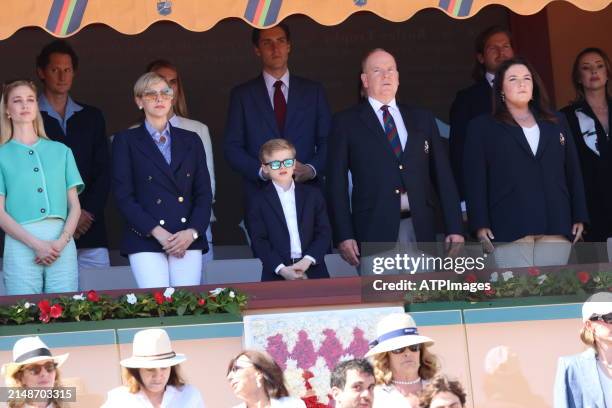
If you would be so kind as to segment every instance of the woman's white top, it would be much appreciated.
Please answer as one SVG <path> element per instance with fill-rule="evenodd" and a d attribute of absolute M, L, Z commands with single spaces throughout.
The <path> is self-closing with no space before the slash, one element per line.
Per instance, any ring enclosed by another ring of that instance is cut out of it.
<path fill-rule="evenodd" d="M 175 127 L 194 132 L 199 136 L 203 143 L 206 156 L 207 168 L 210 176 L 212 193 L 214 204 L 216 187 L 214 167 L 213 151 L 210 134 L 207 126 L 201 122 L 175 115 L 169 119 L 170 124 Z M 211 217 L 210 221 L 212 222 L 216 220 L 211 210 Z"/>
<path fill-rule="evenodd" d="M 271 408 L 306 408 L 304 401 L 298 398 L 290 397 L 283 397 L 279 399 L 273 399 L 269 402 L 271 402 Z M 244 402 L 240 404 L 233 407 L 234 408 L 246 408 L 246 404 Z"/>
<path fill-rule="evenodd" d="M 535 157 L 537 150 L 538 146 L 540 137 L 540 130 L 537 124 L 528 128 L 522 126 L 522 129 L 528 142 L 531 149 Z"/>
<path fill-rule="evenodd" d="M 406 397 L 392 384 L 387 385 L 383 384 L 375 385 L 373 396 L 373 404 L 372 408 L 389 408 L 393 407 L 414 408 L 418 408 L 418 402 L 416 405 L 412 405 L 407 397 Z M 427 380 L 422 380 L 422 388 L 430 382 Z"/>
<path fill-rule="evenodd" d="M 164 393 L 161 408 L 204 408 L 204 404 L 199 391 L 194 387 L 190 385 L 185 385 L 179 388 L 168 385 Z M 142 390 L 137 393 L 130 393 L 127 387 L 121 386 L 112 390 L 108 393 L 107 400 L 100 408 L 154 408 Z"/>

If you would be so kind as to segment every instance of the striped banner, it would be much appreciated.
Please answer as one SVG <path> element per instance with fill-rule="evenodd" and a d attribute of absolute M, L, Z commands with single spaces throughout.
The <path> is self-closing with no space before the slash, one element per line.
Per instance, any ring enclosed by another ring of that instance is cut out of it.
<path fill-rule="evenodd" d="M 465 17 L 469 16 L 472 6 L 474 0 L 439 0 L 439 7 L 441 8 L 451 15 L 455 17 Z"/>
<path fill-rule="evenodd" d="M 282 4 L 282 0 L 248 0 L 248 1 L 244 16 L 251 23 L 259 27 L 266 27 L 275 24 Z"/>
<path fill-rule="evenodd" d="M 86 6 L 87 6 L 88 0 L 53 0 L 53 1 L 45 27 L 52 33 L 57 36 L 65 36 L 74 32 L 80 27 Z"/>

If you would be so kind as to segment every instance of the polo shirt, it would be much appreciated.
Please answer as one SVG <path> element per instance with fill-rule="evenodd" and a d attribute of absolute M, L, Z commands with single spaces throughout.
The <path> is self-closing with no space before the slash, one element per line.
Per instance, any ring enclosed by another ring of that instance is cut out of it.
<path fill-rule="evenodd" d="M 32 223 L 50 217 L 66 219 L 68 210 L 67 190 L 76 186 L 78 194 L 84 190 L 84 184 L 78 171 L 72 151 L 62 143 L 40 138 L 37 142 L 29 146 L 18 142 L 12 139 L 0 147 L 0 194 L 5 196 L 5 210 L 14 220 L 20 224 Z"/>

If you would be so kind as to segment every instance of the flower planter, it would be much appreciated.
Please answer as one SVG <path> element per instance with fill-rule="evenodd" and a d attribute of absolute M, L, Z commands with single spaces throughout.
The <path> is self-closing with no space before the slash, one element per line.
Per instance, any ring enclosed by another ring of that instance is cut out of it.
<path fill-rule="evenodd" d="M 460 301 L 447 301 L 420 303 L 409 303 L 405 304 L 405 311 L 410 312 L 437 311 L 448 310 L 455 310 L 476 309 L 505 307 L 528 306 L 557 304 L 576 303 L 583 303 L 590 295 L 587 294 L 583 295 L 569 295 L 547 296 L 515 297 L 517 298 L 497 298 L 474 302 Z"/>
<path fill-rule="evenodd" d="M 165 326 L 174 326 L 217 323 L 238 322 L 242 321 L 242 316 L 228 313 L 219 313 L 215 314 L 207 314 L 183 316 L 174 316 L 120 319 L 113 319 L 97 321 L 63 322 L 55 322 L 48 324 L 32 324 L 4 326 L 0 329 L 0 336 L 29 335 L 52 333 L 58 333 L 99 330 L 152 327 Z"/>

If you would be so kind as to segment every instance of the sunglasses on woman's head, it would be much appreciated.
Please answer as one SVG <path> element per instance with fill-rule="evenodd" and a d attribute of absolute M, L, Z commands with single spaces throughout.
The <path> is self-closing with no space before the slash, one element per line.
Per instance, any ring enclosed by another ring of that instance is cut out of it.
<path fill-rule="evenodd" d="M 410 350 L 412 352 L 416 352 L 420 350 L 421 348 L 421 344 L 416 344 L 412 345 L 396 349 L 392 350 L 391 349 L 391 353 L 396 354 L 400 354 L 404 353 L 406 349 Z"/>
<path fill-rule="evenodd" d="M 159 97 L 164 100 L 168 100 L 173 98 L 174 94 L 173 90 L 170 88 L 164 88 L 158 92 L 154 90 L 145 90 L 142 94 L 142 99 L 149 101 L 156 101 L 158 97 Z"/>
<path fill-rule="evenodd" d="M 281 168 L 281 165 L 287 168 L 293 167 L 295 163 L 295 159 L 291 158 L 291 159 L 280 160 L 276 160 L 265 163 L 264 164 L 269 166 L 272 170 L 277 170 Z"/>
<path fill-rule="evenodd" d="M 31 365 L 24 368 L 24 371 L 28 371 L 31 375 L 39 375 L 43 368 L 48 372 L 46 373 L 51 373 L 55 371 L 58 365 L 54 362 L 47 362 L 47 363 L 39 365 Z"/>
<path fill-rule="evenodd" d="M 612 323 L 612 313 L 609 313 L 605 315 L 596 315 L 590 318 L 591 321 L 601 321 L 610 324 Z"/>

